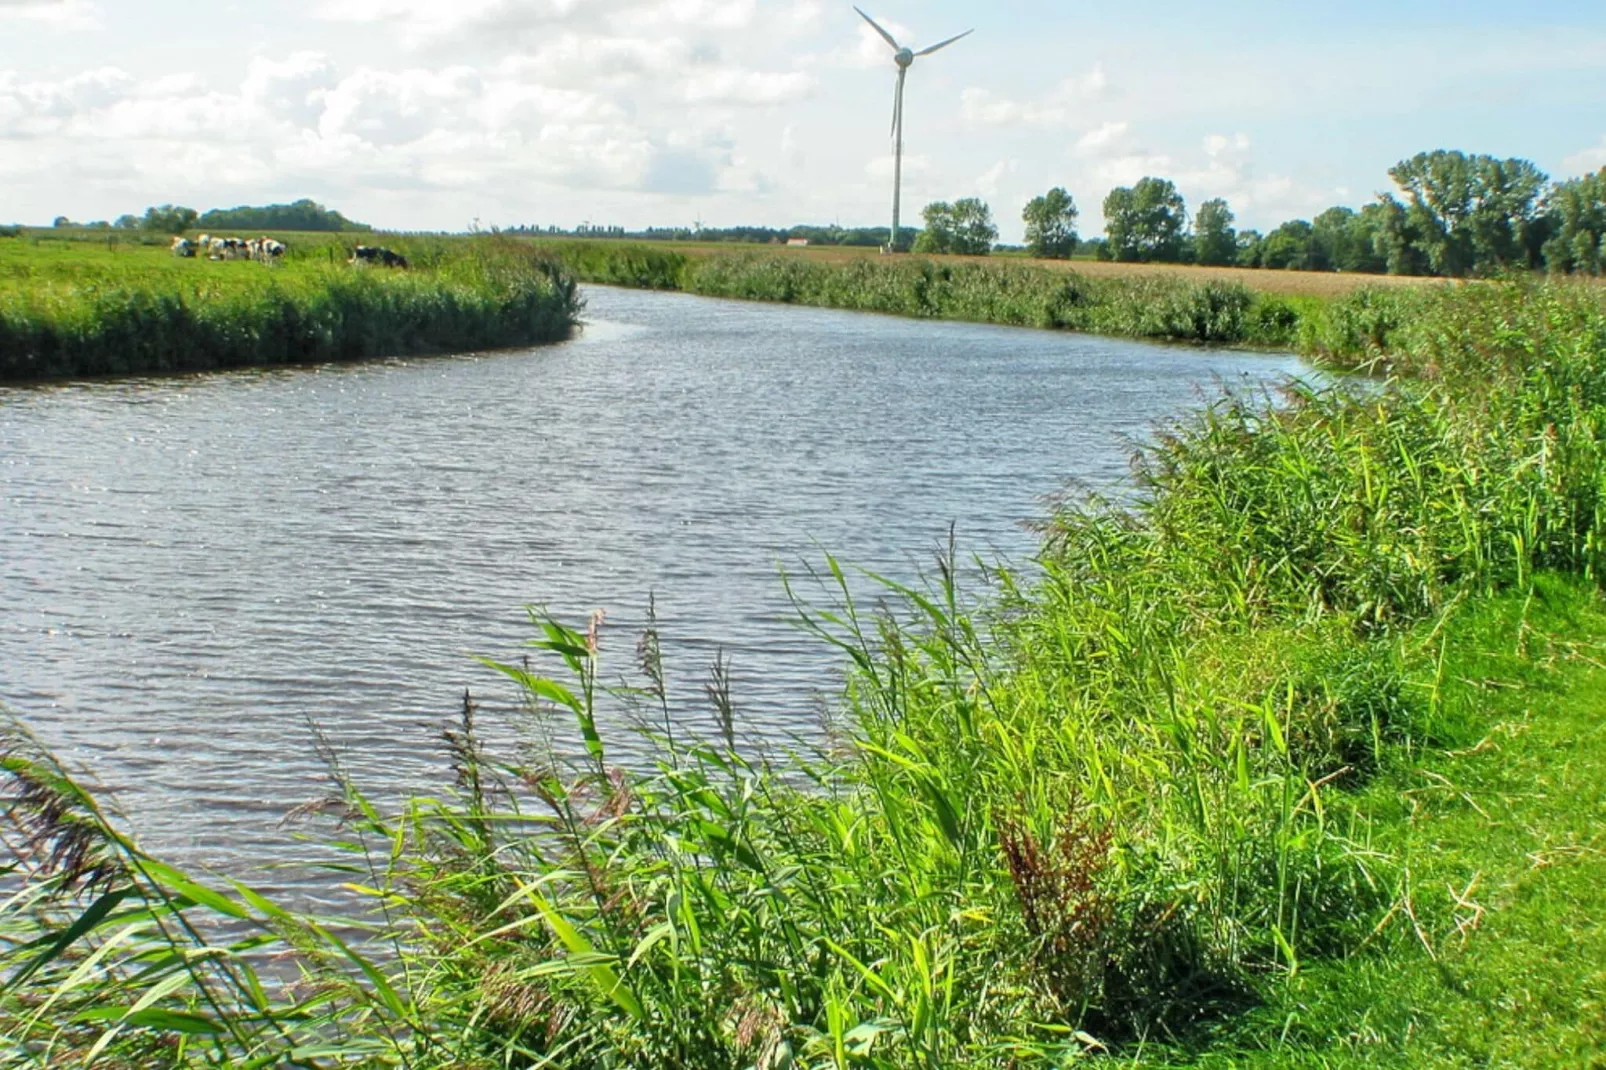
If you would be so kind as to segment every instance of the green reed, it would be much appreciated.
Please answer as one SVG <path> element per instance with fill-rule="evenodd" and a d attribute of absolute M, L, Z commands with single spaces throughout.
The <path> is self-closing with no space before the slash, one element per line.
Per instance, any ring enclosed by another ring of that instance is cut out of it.
<path fill-rule="evenodd" d="M 492 666 L 527 699 L 526 743 L 503 755 L 486 749 L 470 699 L 444 736 L 456 783 L 393 814 L 382 813 L 335 767 L 346 883 L 373 903 L 360 944 L 235 886 L 220 892 L 145 859 L 37 749 L 16 743 L 6 758 L 28 892 L 0 913 L 0 1060 L 37 1065 L 99 1049 L 113 1066 L 161 1056 L 175 1065 L 858 1067 L 1053 1066 L 1097 1052 L 1195 1036 L 1320 963 L 1395 947 L 1425 909 L 1396 836 L 1380 823 L 1365 786 L 1459 731 L 1442 699 L 1450 615 L 1491 595 L 1529 590 L 1542 570 L 1599 581 L 1606 524 L 1606 306 L 1592 288 L 1503 285 L 1439 290 L 1392 311 L 1360 297 L 1320 328 L 1362 360 L 1372 350 L 1419 374 L 1378 385 L 1291 386 L 1286 398 L 1230 397 L 1168 426 L 1140 456 L 1133 501 L 1065 501 L 1045 521 L 1040 568 L 1022 573 L 987 568 L 987 590 L 967 593 L 951 544 L 913 587 L 824 563 L 788 581 L 802 627 L 843 654 L 848 682 L 820 739 L 790 755 L 744 742 L 739 701 L 716 660 L 703 722 L 687 723 L 669 692 L 654 621 L 633 645 L 592 622 L 582 629 L 536 614 L 529 660 Z M 625 714 L 654 746 L 650 768 L 623 769 L 602 726 Z M 282 993 L 254 977 L 248 951 L 277 947 L 301 980 Z M 926 276 L 914 267 L 862 269 L 892 295 Z M 773 293 L 816 295 L 808 271 L 772 277 Z M 248 935 L 223 944 L 194 915 L 226 920 Z M 962 272 L 944 308 L 981 308 Z"/>
<path fill-rule="evenodd" d="M 385 239 L 415 263 L 410 271 L 347 266 L 344 249 L 328 243 L 298 248 L 281 265 L 177 259 L 158 249 L 108 247 L 101 251 L 83 243 L 15 248 L 0 256 L 0 381 L 70 376 L 193 371 L 234 367 L 457 352 L 548 342 L 568 336 L 581 307 L 573 278 L 551 260 L 510 242 Z"/>
<path fill-rule="evenodd" d="M 836 260 L 758 253 L 685 254 L 648 246 L 609 242 L 559 242 L 537 244 L 585 281 L 659 289 L 676 289 L 707 296 L 790 303 L 925 318 L 963 320 L 1166 340 L 1287 347 L 1297 340 L 1301 308 L 1310 303 L 1258 294 L 1237 283 L 1170 276 L 1092 278 L 1069 272 L 1013 263 L 944 262 L 922 258 L 851 258 Z"/>

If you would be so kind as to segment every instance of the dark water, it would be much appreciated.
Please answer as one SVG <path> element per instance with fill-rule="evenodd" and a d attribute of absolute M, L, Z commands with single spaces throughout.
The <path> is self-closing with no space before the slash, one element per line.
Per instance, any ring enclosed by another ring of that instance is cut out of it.
<path fill-rule="evenodd" d="M 0 390 L 0 698 L 73 762 L 96 771 L 148 845 L 185 861 L 244 871 L 248 860 L 291 858 L 304 850 L 278 821 L 325 786 L 306 721 L 322 724 L 361 783 L 383 795 L 442 783 L 438 729 L 470 686 L 496 732 L 515 696 L 470 655 L 514 656 L 531 632 L 521 606 L 539 602 L 572 619 L 605 608 L 604 655 L 613 674 L 628 671 L 648 592 L 655 592 L 685 717 L 705 720 L 699 682 L 717 646 L 731 653 L 736 703 L 748 731 L 774 741 L 807 734 L 835 685 L 837 660 L 792 627 L 778 572 L 835 555 L 909 579 L 955 525 L 961 550 L 1026 561 L 1034 540 L 1021 526 L 1067 478 L 1106 487 L 1125 476 L 1132 437 L 1229 384 L 1270 381 L 1301 369 L 1294 359 L 1164 347 L 1085 337 L 594 288 L 585 333 L 561 347 L 458 358 Z"/>

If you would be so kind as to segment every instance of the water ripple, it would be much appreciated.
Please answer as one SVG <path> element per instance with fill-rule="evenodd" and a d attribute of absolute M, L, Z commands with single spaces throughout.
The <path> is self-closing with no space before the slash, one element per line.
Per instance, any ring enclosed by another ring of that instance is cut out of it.
<path fill-rule="evenodd" d="M 778 574 L 834 554 L 908 580 L 955 524 L 963 549 L 1026 559 L 1033 543 L 1021 526 L 1067 478 L 1106 488 L 1125 474 L 1131 438 L 1225 382 L 1257 384 L 1299 369 L 1293 360 L 970 325 L 942 324 L 596 288 L 588 292 L 590 325 L 565 346 L 455 358 L 0 389 L 0 697 L 70 759 L 93 768 L 147 844 L 184 861 L 251 873 L 254 865 L 304 857 L 309 850 L 279 818 L 325 789 L 307 722 L 323 725 L 357 779 L 383 797 L 438 785 L 443 767 L 436 733 L 468 687 L 483 699 L 489 731 L 507 741 L 519 719 L 517 699 L 470 655 L 518 657 L 529 630 L 522 606 L 537 602 L 576 619 L 606 607 L 609 671 L 626 672 L 649 593 L 656 591 L 680 717 L 688 730 L 712 731 L 699 683 L 718 650 L 730 655 L 738 710 L 751 737 L 777 747 L 812 738 L 841 672 L 833 656 L 793 628 Z M 318 900 L 316 877 L 292 869 L 265 880 Z"/>

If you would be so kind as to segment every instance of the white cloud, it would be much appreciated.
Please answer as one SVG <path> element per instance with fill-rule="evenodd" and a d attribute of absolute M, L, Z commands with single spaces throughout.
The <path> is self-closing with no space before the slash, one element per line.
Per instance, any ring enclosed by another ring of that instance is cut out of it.
<path fill-rule="evenodd" d="M 557 86 L 623 87 L 635 85 L 647 79 L 673 76 L 691 68 L 700 61 L 693 47 L 679 38 L 636 38 L 566 32 L 543 43 L 529 56 L 510 57 L 501 64 L 503 72 Z"/>
<path fill-rule="evenodd" d="M 966 88 L 961 95 L 961 117 L 968 125 L 984 127 L 1022 127 L 1046 129 L 1071 127 L 1087 120 L 1089 110 L 1087 105 L 1102 98 L 1108 87 L 1108 80 L 1101 65 L 1096 65 L 1085 73 L 1067 78 L 1039 100 L 1017 101 L 979 87 Z"/>
<path fill-rule="evenodd" d="M 1107 122 L 1083 134 L 1076 143 L 1075 147 L 1078 152 L 1095 155 L 1100 154 L 1125 141 L 1130 130 L 1130 124 L 1123 121 Z"/>
<path fill-rule="evenodd" d="M 1247 159 L 1251 148 L 1251 141 L 1247 134 L 1240 132 L 1231 136 L 1216 134 L 1207 135 L 1203 142 L 1203 149 L 1208 158 L 1224 160 L 1238 160 Z"/>
<path fill-rule="evenodd" d="M 999 196 L 1005 180 L 1019 171 L 1020 163 L 1019 159 L 1010 158 L 999 161 L 975 180 L 974 186 L 982 196 L 991 199 Z"/>
<path fill-rule="evenodd" d="M 902 166 L 903 176 L 905 180 L 927 176 L 934 172 L 934 163 L 931 157 L 924 155 L 911 155 L 906 153 L 903 157 Z M 865 165 L 864 172 L 874 179 L 883 179 L 890 183 L 894 175 L 895 161 L 891 154 L 873 158 Z"/>
<path fill-rule="evenodd" d="M 721 30 L 739 29 L 751 25 L 757 10 L 757 0 L 615 0 L 613 6 L 618 9 L 612 16 L 613 24 L 619 28 L 687 27 Z"/>
<path fill-rule="evenodd" d="M 1168 151 L 1144 145 L 1129 121 L 1108 121 L 1085 132 L 1074 145 L 1072 156 L 1077 163 L 1075 180 L 1081 189 L 1102 190 L 1131 185 L 1145 177 L 1162 177 L 1174 181 L 1192 207 L 1215 196 L 1227 199 L 1236 213 L 1262 219 L 1307 218 L 1342 198 L 1338 191 L 1302 184 L 1286 175 L 1258 175 L 1252 139 L 1244 132 L 1203 136 L 1195 152 Z M 1097 207 L 1091 202 L 1083 210 Z"/>
<path fill-rule="evenodd" d="M 1563 166 L 1567 175 L 1578 175 L 1592 172 L 1606 167 L 1606 135 L 1594 146 L 1581 150 L 1566 157 L 1563 161 Z"/>
<path fill-rule="evenodd" d="M 697 107 L 780 103 L 808 91 L 813 80 L 804 74 L 700 66 L 662 102 L 678 119 L 667 132 L 651 133 L 632 108 L 607 93 L 545 84 L 533 77 L 540 64 L 510 61 L 481 70 L 465 65 L 341 71 L 326 55 L 301 51 L 281 60 L 258 57 L 233 88 L 215 89 L 193 74 L 177 73 L 141 80 L 118 68 L 103 68 L 56 81 L 28 81 L 0 72 L 0 138 L 29 138 L 38 175 L 66 166 L 82 178 L 113 153 L 122 161 L 96 181 L 136 190 L 131 198 L 177 199 L 180 191 L 205 186 L 208 199 L 228 199 L 230 187 L 346 188 L 371 192 L 437 190 L 516 201 L 528 198 L 532 183 L 582 189 L 636 191 L 690 197 L 723 191 L 762 196 L 778 184 L 762 165 L 736 152 L 736 135 Z M 656 61 L 653 53 L 631 53 L 626 68 Z"/>
<path fill-rule="evenodd" d="M 852 46 L 838 48 L 825 57 L 825 63 L 830 66 L 869 70 L 884 68 L 893 69 L 893 51 L 885 40 L 869 25 L 856 15 L 856 32 Z M 914 38 L 910 28 L 901 22 L 872 14 L 877 22 L 900 43 L 907 43 Z"/>
<path fill-rule="evenodd" d="M 691 77 L 686 85 L 685 99 L 691 103 L 712 103 L 761 106 L 777 104 L 800 99 L 810 92 L 814 84 L 813 77 L 797 72 L 766 72 L 735 69 L 724 69 L 698 73 Z"/>
<path fill-rule="evenodd" d="M 483 125 L 478 113 L 485 96 L 485 83 L 471 67 L 452 67 L 438 71 L 422 70 L 382 71 L 362 68 L 327 91 L 318 125 L 319 133 L 328 140 L 348 136 L 376 145 L 411 143 L 441 131 L 458 131 Z"/>
<path fill-rule="evenodd" d="M 329 57 L 315 52 L 297 52 L 281 62 L 258 57 L 251 60 L 240 93 L 248 104 L 270 115 L 302 127 L 314 127 L 325 108 L 329 91 L 338 83 L 337 67 Z"/>
<path fill-rule="evenodd" d="M 132 76 L 116 67 L 104 67 L 54 82 L 44 81 L 24 82 L 9 72 L 0 73 L 0 136 L 39 136 L 60 131 L 75 117 L 111 106 L 131 92 L 136 84 Z"/>
<path fill-rule="evenodd" d="M 407 46 L 416 48 L 470 40 L 538 46 L 560 26 L 572 30 L 604 31 L 627 37 L 645 37 L 675 29 L 716 32 L 744 29 L 753 23 L 759 9 L 758 0 L 324 0 L 316 14 L 326 21 L 381 25 L 394 31 Z M 777 25 L 796 27 L 809 23 L 815 4 L 792 4 L 775 19 Z"/>
<path fill-rule="evenodd" d="M 21 23 L 68 31 L 99 29 L 103 24 L 101 7 L 90 0 L 0 0 L 0 27 L 10 23 Z"/>
<path fill-rule="evenodd" d="M 0 88 L 0 182 L 11 214 L 97 217 L 183 196 L 198 206 L 310 195 L 377 222 L 411 226 L 591 218 L 634 225 L 701 218 L 711 223 L 880 220 L 885 214 L 891 168 L 887 130 L 895 72 L 889 47 L 846 4 L 812 0 L 298 0 L 220 40 L 234 3 L 207 15 L 176 2 L 115 6 L 107 0 L 0 0 Z M 909 148 L 906 204 L 983 192 L 1008 230 L 1011 204 L 1056 184 L 1072 190 L 1091 216 L 1108 188 L 1155 173 L 1176 180 L 1191 203 L 1225 195 L 1247 225 L 1263 226 L 1369 196 L 1404 138 L 1416 145 L 1424 115 L 1447 116 L 1479 147 L 1535 158 L 1558 175 L 1606 165 L 1606 140 L 1573 89 L 1606 50 L 1606 16 L 1564 30 L 1463 25 L 1428 36 L 1407 28 L 1383 44 L 1351 21 L 1316 54 L 1277 45 L 1306 37 L 1285 25 L 1272 45 L 1227 38 L 1219 16 L 1179 10 L 1172 32 L 1201 46 L 1160 56 L 1149 39 L 1107 22 L 1085 36 L 1068 19 L 984 19 L 976 38 L 915 67 Z M 915 49 L 969 27 L 931 5 L 891 5 L 913 26 L 884 19 L 881 9 L 855 0 Z M 1410 67 L 1416 89 L 1403 99 L 1386 73 Z M 111 24 L 117 35 L 63 31 Z"/>

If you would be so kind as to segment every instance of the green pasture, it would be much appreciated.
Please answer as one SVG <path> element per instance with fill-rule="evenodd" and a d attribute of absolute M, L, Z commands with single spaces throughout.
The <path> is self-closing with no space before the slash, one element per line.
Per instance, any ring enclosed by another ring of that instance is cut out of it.
<path fill-rule="evenodd" d="M 75 232 L 64 238 L 52 232 L 25 231 L 15 238 L 0 238 L 0 381 L 76 376 L 206 370 L 215 368 L 467 351 L 550 341 L 566 336 L 578 315 L 574 281 L 554 263 L 525 247 L 504 242 L 363 236 L 366 243 L 385 242 L 412 261 L 406 272 L 346 263 L 349 245 L 325 235 L 282 235 L 290 250 L 280 263 L 174 257 L 167 244 L 123 239 L 114 232 Z"/>

